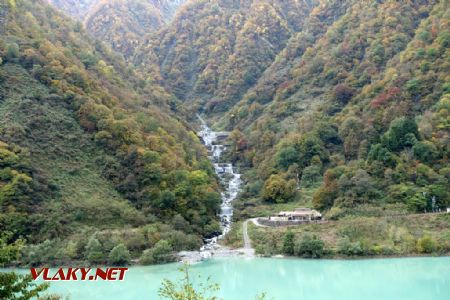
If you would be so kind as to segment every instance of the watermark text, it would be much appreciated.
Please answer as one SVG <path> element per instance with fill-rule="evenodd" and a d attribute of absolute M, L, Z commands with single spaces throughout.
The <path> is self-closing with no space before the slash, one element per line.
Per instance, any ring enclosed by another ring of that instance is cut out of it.
<path fill-rule="evenodd" d="M 41 279 L 45 281 L 94 281 L 98 280 L 111 281 L 120 281 L 124 280 L 125 274 L 128 270 L 128 268 L 122 267 L 113 267 L 109 268 L 61 268 L 57 269 L 43 268 L 30 268 L 31 275 L 34 280 Z"/>

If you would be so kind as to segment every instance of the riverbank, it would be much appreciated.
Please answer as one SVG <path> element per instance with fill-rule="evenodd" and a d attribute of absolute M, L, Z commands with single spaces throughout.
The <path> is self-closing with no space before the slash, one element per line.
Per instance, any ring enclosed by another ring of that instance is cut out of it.
<path fill-rule="evenodd" d="M 308 224 L 278 228 L 257 226 L 252 222 L 248 222 L 248 233 L 256 254 L 261 256 L 288 255 L 307 257 L 314 257 L 343 259 L 366 258 L 441 256 L 450 254 L 450 214 L 427 214 L 419 215 L 415 214 L 393 217 L 372 217 L 350 216 L 323 224 Z M 227 246 L 234 246 L 243 240 L 242 226 L 242 222 L 231 230 L 225 241 Z M 312 254 L 306 250 L 308 242 L 319 247 L 318 253 Z M 289 232 L 292 236 L 291 250 L 286 250 L 286 237 Z M 302 250 L 300 248 L 303 240 Z M 290 254 L 285 251 L 292 251 Z"/>
<path fill-rule="evenodd" d="M 293 232 L 294 248 L 305 235 L 315 235 L 324 242 L 324 249 L 319 258 L 334 259 L 351 259 L 417 257 L 450 256 L 450 214 L 427 214 L 419 215 L 415 214 L 394 217 L 349 217 L 323 224 L 308 224 L 283 228 L 275 228 L 255 225 L 254 219 L 249 219 L 244 222 L 240 221 L 235 222 L 229 233 L 209 251 L 181 251 L 175 254 L 175 261 L 195 263 L 213 258 L 248 258 L 262 256 L 272 257 L 279 255 L 290 257 L 283 252 L 283 244 L 287 232 Z M 89 262 L 82 260 L 66 260 L 53 263 L 38 264 L 35 266 L 89 266 Z M 133 259 L 129 266 L 142 266 L 137 259 Z M 27 267 L 25 264 L 17 264 L 13 266 Z M 428 241 L 423 237 L 429 237 Z"/>

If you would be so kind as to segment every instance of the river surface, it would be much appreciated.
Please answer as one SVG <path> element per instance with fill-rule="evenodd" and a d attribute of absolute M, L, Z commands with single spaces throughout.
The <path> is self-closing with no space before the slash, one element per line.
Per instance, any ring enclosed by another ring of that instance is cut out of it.
<path fill-rule="evenodd" d="M 406 258 L 355 260 L 310 260 L 296 259 L 254 258 L 244 259 L 240 258 L 210 259 L 190 267 L 190 278 L 197 278 L 198 274 L 204 279 L 211 276 L 211 282 L 218 283 L 221 288 L 217 295 L 225 300 L 253 300 L 256 294 L 265 291 L 269 295 L 268 299 L 283 300 L 360 300 L 446 300 L 450 299 L 450 257 L 441 257 L 437 258 Z M 100 281 L 86 282 L 52 282 L 50 292 L 69 295 L 71 300 L 107 299 L 128 300 L 159 299 L 158 290 L 163 279 L 177 280 L 181 278 L 181 274 L 178 270 L 182 264 L 176 263 L 166 265 L 139 267 L 131 267 L 122 282 L 115 281 L 111 282 Z M 28 270 L 19 270 L 27 274 Z"/>

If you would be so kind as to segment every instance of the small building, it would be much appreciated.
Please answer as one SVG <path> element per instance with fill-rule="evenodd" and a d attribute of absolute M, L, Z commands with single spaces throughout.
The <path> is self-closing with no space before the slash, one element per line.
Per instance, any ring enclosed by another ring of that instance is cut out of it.
<path fill-rule="evenodd" d="M 279 221 L 303 221 L 307 222 L 320 220 L 322 219 L 322 215 L 318 211 L 308 208 L 298 208 L 293 211 L 281 211 L 276 217 L 272 217 L 269 219 L 273 219 Z"/>
<path fill-rule="evenodd" d="M 261 217 L 257 219 L 257 222 L 262 225 L 272 227 L 279 227 L 297 225 L 312 223 L 324 223 L 324 221 L 321 213 L 315 210 L 308 208 L 298 208 L 293 211 L 282 211 L 275 216 L 265 217 Z"/>

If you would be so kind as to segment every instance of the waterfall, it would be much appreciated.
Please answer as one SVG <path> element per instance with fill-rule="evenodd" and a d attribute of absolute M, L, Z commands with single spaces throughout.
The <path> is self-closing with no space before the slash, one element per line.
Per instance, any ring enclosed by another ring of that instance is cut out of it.
<path fill-rule="evenodd" d="M 198 133 L 209 153 L 209 158 L 213 164 L 215 171 L 221 182 L 225 186 L 225 190 L 221 194 L 220 218 L 221 230 L 222 230 L 221 234 L 205 241 L 205 245 L 200 249 L 206 256 L 210 255 L 209 251 L 217 249 L 221 247 L 217 244 L 217 241 L 230 231 L 231 227 L 233 214 L 232 201 L 236 199 L 240 190 L 241 180 L 241 174 L 235 172 L 233 165 L 231 163 L 223 162 L 221 159 L 222 154 L 226 149 L 226 145 L 219 144 L 219 133 L 212 130 L 200 116 L 197 116 L 201 122 L 201 129 Z"/>

